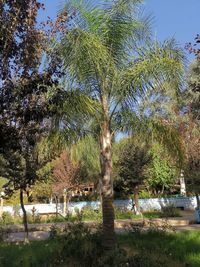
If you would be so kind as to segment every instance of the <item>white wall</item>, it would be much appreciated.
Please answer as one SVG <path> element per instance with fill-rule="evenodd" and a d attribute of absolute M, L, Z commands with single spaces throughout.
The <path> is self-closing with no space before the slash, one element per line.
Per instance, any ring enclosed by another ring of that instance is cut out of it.
<path fill-rule="evenodd" d="M 140 206 L 143 211 L 158 210 L 159 210 L 163 207 L 167 206 L 172 205 L 175 207 L 182 207 L 185 209 L 194 209 L 196 206 L 196 198 L 194 197 L 178 197 L 176 198 L 160 198 L 144 199 L 140 199 L 139 202 Z M 56 212 L 56 205 L 54 204 L 35 204 L 31 205 L 25 205 L 26 211 L 31 213 L 31 209 L 32 210 L 34 206 L 36 210 L 36 213 L 49 213 Z M 90 207 L 96 209 L 100 206 L 100 202 L 95 201 L 93 202 L 71 202 L 69 208 L 71 212 L 73 212 L 75 208 L 81 209 L 85 207 Z M 115 200 L 114 203 L 115 206 L 118 207 L 130 209 L 132 208 L 132 201 L 130 200 Z M 3 211 L 7 211 L 13 214 L 18 211 L 18 212 L 22 213 L 20 206 L 16 206 L 5 206 L 3 207 Z M 58 206 L 58 210 L 61 214 L 63 210 L 63 205 L 61 202 Z"/>

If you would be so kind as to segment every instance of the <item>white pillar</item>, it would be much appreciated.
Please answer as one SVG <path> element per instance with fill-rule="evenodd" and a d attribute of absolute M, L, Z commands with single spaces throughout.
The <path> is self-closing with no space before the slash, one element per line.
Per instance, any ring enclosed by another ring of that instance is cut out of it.
<path fill-rule="evenodd" d="M 181 169 L 180 180 L 180 193 L 182 196 L 186 196 L 186 188 L 184 175 L 182 170 Z"/>
<path fill-rule="evenodd" d="M 2 216 L 3 210 L 3 197 L 0 197 L 0 218 Z"/>
<path fill-rule="evenodd" d="M 63 214 L 66 215 L 67 213 L 67 202 L 66 204 L 67 198 L 66 193 L 64 193 L 63 196 L 63 201 L 64 199 L 63 204 Z"/>

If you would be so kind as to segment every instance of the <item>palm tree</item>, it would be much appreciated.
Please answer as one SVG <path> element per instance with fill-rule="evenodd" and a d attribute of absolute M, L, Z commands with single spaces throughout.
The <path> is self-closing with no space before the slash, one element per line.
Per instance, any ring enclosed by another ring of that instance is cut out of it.
<path fill-rule="evenodd" d="M 92 113 L 97 126 L 96 130 L 99 142 L 102 192 L 103 234 L 103 244 L 106 249 L 113 249 L 115 245 L 114 222 L 113 195 L 112 166 L 112 138 L 117 130 L 122 129 L 118 126 L 127 116 L 135 111 L 136 104 L 147 92 L 159 87 L 167 89 L 170 83 L 178 91 L 182 70 L 182 54 L 173 40 L 168 41 L 161 45 L 157 42 L 151 42 L 149 35 L 149 26 L 150 18 L 141 16 L 140 8 L 141 0 L 127 0 L 105 1 L 105 3 L 100 5 L 95 1 L 72 1 L 67 1 L 64 10 L 67 10 L 69 19 L 67 33 L 58 45 L 63 61 L 66 77 L 71 82 L 72 86 L 86 96 L 91 98 L 95 107 L 95 112 Z M 67 115 L 63 111 L 61 120 L 67 119 Z"/>

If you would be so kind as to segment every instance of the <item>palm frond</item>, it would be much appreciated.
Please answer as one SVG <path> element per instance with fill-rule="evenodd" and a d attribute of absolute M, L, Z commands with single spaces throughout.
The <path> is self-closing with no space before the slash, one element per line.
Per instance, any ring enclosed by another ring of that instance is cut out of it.
<path fill-rule="evenodd" d="M 134 43 L 141 39 L 149 39 L 151 20 L 152 20 L 151 16 L 144 16 L 140 9 L 140 4 L 144 1 L 138 0 L 119 0 L 115 1 L 111 1 L 110 6 L 108 6 L 109 1 L 106 2 L 105 15 L 105 20 L 102 26 L 102 32 L 106 46 L 110 47 L 111 54 L 116 61 L 123 61 L 123 59 L 127 60 L 130 55 L 132 47 L 134 46 L 130 46 L 130 44 L 135 45 Z"/>
<path fill-rule="evenodd" d="M 157 42 L 150 47 L 144 48 L 146 47 L 141 48 L 138 52 L 138 57 L 132 62 L 131 66 L 122 73 L 121 82 L 121 86 L 127 94 L 136 96 L 137 94 L 142 96 L 143 95 L 150 90 L 155 92 L 156 88 L 160 90 L 164 90 L 169 93 L 169 90 L 172 89 L 175 94 L 178 92 L 183 84 L 183 73 L 184 73 L 182 61 L 183 57 L 183 53 L 178 49 L 168 46 L 160 46 Z"/>
<path fill-rule="evenodd" d="M 79 29 L 72 29 L 66 36 L 62 43 L 62 53 L 66 70 L 69 71 L 70 75 L 86 86 L 90 90 L 94 91 L 98 88 L 103 88 L 105 85 L 105 81 L 108 75 L 112 76 L 115 68 L 114 63 L 107 48 L 101 41 L 100 37 L 95 34 Z"/>
<path fill-rule="evenodd" d="M 99 26 L 102 24 L 103 19 L 103 15 L 102 11 L 99 7 L 99 5 L 97 1 L 87 0 L 68 0 L 64 2 L 64 7 L 62 7 L 61 12 L 65 11 L 68 13 L 69 21 L 70 21 L 69 25 L 69 29 L 78 28 L 83 29 L 81 30 L 86 30 L 89 32 L 93 32 L 98 31 Z"/>
<path fill-rule="evenodd" d="M 120 131 L 127 133 L 131 136 L 139 136 L 148 143 L 154 142 L 158 142 L 163 145 L 163 146 L 171 156 L 178 164 L 178 167 L 182 167 L 185 161 L 184 150 L 180 134 L 178 130 L 175 126 L 170 124 L 160 117 L 150 117 L 148 118 L 143 116 L 139 116 L 135 113 L 131 112 L 125 112 L 125 114 L 121 114 L 121 118 L 120 125 L 121 126 Z"/>
<path fill-rule="evenodd" d="M 180 134 L 176 128 L 172 125 L 168 124 L 163 124 L 162 120 L 151 119 L 148 123 L 152 133 L 152 138 L 161 143 L 167 150 L 171 156 L 175 159 L 178 164 L 180 168 L 182 168 L 185 160 L 185 155 L 181 138 Z"/>

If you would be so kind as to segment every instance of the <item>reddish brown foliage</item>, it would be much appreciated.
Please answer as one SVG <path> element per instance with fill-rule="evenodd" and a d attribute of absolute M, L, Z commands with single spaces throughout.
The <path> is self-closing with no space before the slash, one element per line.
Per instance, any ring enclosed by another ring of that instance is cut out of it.
<path fill-rule="evenodd" d="M 197 60 L 200 60 L 200 48 L 198 46 L 200 43 L 200 34 L 197 34 L 195 38 L 195 42 L 193 45 L 191 42 L 186 44 L 185 48 L 190 52 L 188 53 L 192 53 L 196 56 Z"/>
<path fill-rule="evenodd" d="M 79 164 L 75 163 L 71 161 L 69 153 L 66 151 L 64 151 L 56 161 L 55 159 L 55 164 L 53 170 L 53 175 L 55 176 L 55 180 L 52 186 L 53 192 L 60 194 L 63 194 L 63 190 L 65 189 L 68 191 L 72 189 L 77 186 L 78 180 Z"/>

